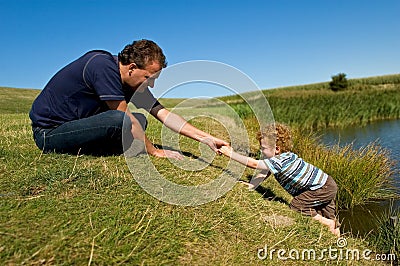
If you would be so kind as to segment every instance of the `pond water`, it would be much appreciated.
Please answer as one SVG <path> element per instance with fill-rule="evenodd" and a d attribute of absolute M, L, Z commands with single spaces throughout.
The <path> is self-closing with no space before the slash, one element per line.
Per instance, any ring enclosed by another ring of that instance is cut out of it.
<path fill-rule="evenodd" d="M 376 142 L 383 148 L 388 149 L 390 158 L 395 162 L 395 173 L 393 177 L 395 186 L 400 190 L 400 176 L 399 172 L 400 168 L 400 120 L 389 120 L 372 123 L 364 127 L 349 127 L 342 129 L 330 129 L 324 132 L 321 139 L 324 144 L 331 145 L 337 144 L 342 145 L 353 143 L 355 148 L 363 147 L 372 142 Z M 400 210 L 400 200 L 392 201 L 380 201 L 374 202 L 361 206 L 357 206 L 351 210 L 340 211 L 339 215 L 342 225 L 342 229 L 345 233 L 350 231 L 354 234 L 364 235 L 371 231 L 375 226 L 376 217 L 388 212 L 390 210 Z"/>

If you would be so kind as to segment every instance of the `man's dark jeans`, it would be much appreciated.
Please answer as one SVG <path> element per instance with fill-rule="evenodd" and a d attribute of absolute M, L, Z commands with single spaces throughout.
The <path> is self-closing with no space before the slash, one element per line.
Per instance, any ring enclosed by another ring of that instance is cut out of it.
<path fill-rule="evenodd" d="M 129 147 L 133 140 L 131 132 L 132 125 L 130 119 L 123 111 L 111 110 L 86 118 L 67 122 L 55 128 L 47 128 L 33 127 L 33 134 L 36 145 L 46 153 L 50 152 L 76 154 L 105 155 L 114 155 L 121 154 Z M 144 130 L 147 128 L 147 121 L 144 115 L 139 113 L 132 113 L 139 122 Z M 124 146 L 122 142 L 124 140 Z"/>

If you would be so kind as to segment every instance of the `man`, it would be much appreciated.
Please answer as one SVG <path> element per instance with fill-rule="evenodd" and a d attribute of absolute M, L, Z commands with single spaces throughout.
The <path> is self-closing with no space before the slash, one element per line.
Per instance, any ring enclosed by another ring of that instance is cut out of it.
<path fill-rule="evenodd" d="M 139 108 L 143 108 L 165 125 L 176 132 L 206 144 L 216 152 L 221 146 L 229 144 L 198 129 L 190 124 L 180 116 L 170 112 L 161 105 L 150 92 L 148 87 L 152 87 L 161 70 L 167 65 L 162 49 L 155 43 L 149 40 L 140 40 L 128 45 L 116 57 L 105 51 L 96 50 L 89 52 L 66 66 L 54 75 L 33 103 L 30 113 L 35 143 L 43 152 L 56 152 L 61 153 L 106 155 L 123 153 L 122 135 L 126 136 L 126 129 L 129 137 L 124 142 L 132 143 L 134 138 L 143 142 L 147 153 L 159 157 L 182 159 L 182 155 L 178 152 L 170 150 L 158 149 L 149 141 L 145 134 L 147 122 L 143 114 L 128 112 L 128 104 L 131 99 L 134 105 Z"/>

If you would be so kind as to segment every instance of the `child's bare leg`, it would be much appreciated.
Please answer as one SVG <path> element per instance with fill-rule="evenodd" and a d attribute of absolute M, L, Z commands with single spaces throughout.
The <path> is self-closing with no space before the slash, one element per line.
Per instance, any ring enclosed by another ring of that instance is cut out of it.
<path fill-rule="evenodd" d="M 335 220 L 329 219 L 324 217 L 319 214 L 315 215 L 317 216 L 311 217 L 314 219 L 318 221 L 322 224 L 326 225 L 332 233 L 338 237 L 340 237 L 340 232 L 339 228 L 334 228 L 336 227 L 336 223 Z"/>

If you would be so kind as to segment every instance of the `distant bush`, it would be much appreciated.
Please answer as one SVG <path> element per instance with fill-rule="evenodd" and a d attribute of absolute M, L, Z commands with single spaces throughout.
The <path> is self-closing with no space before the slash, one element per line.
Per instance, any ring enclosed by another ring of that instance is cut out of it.
<path fill-rule="evenodd" d="M 348 81 L 346 77 L 346 74 L 342 73 L 339 73 L 339 74 L 332 76 L 332 80 L 329 84 L 330 89 L 333 91 L 338 91 L 345 90 L 348 86 Z"/>

